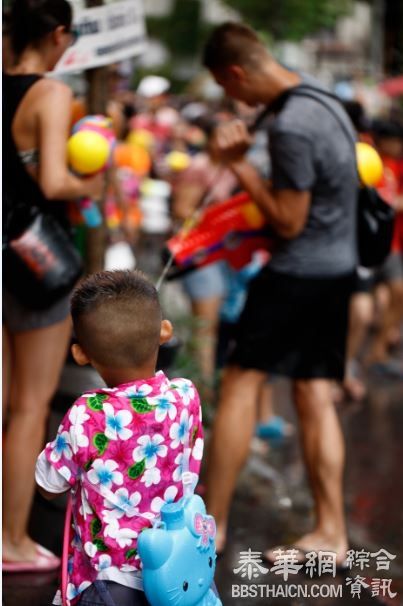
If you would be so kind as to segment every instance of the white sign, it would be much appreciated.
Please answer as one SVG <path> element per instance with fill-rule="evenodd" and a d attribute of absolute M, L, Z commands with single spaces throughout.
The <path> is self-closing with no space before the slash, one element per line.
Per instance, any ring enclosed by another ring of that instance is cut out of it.
<path fill-rule="evenodd" d="M 67 50 L 57 65 L 54 71 L 58 73 L 74 72 L 118 62 L 144 52 L 146 45 L 146 35 L 144 15 L 142 0 L 126 0 L 103 6 L 77 11 L 74 16 L 74 29 L 78 32 L 79 36 L 75 44 Z"/>

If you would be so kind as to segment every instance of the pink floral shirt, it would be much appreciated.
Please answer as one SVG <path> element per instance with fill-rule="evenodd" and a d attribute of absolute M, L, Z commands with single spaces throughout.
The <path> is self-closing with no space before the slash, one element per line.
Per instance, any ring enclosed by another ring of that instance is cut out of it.
<path fill-rule="evenodd" d="M 73 523 L 69 562 L 68 597 L 73 604 L 76 597 L 96 579 L 99 572 L 113 565 L 123 572 L 139 570 L 141 564 L 136 551 L 138 533 L 156 517 L 165 502 L 178 500 L 182 495 L 182 465 L 186 448 L 191 448 L 189 469 L 194 475 L 194 485 L 197 481 L 203 449 L 203 437 L 199 396 L 190 380 L 181 378 L 170 380 L 159 371 L 153 378 L 120 385 L 112 389 L 100 389 L 93 393 L 84 393 L 66 414 L 58 430 L 56 439 L 47 445 L 44 452 L 48 461 L 71 486 L 73 505 Z"/>

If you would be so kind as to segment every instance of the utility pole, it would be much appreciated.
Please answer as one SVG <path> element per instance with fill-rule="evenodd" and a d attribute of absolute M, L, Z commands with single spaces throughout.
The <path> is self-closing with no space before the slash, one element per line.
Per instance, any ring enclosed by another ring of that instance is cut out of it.
<path fill-rule="evenodd" d="M 385 6 L 385 0 L 373 0 L 372 5 L 372 25 L 371 48 L 370 47 L 371 57 L 372 75 L 377 80 L 382 79 L 384 74 L 384 42 Z"/>
<path fill-rule="evenodd" d="M 105 114 L 108 100 L 107 83 L 107 69 L 105 66 L 86 70 L 85 75 L 87 82 L 87 88 L 86 103 L 89 114 Z M 86 239 L 86 245 L 85 264 L 87 272 L 91 273 L 102 270 L 104 266 L 104 262 L 107 232 L 104 222 L 99 228 L 87 228 Z M 86 7 L 91 8 L 104 5 L 103 0 L 86 0 Z M 104 198 L 100 201 L 101 209 L 104 205 Z"/>

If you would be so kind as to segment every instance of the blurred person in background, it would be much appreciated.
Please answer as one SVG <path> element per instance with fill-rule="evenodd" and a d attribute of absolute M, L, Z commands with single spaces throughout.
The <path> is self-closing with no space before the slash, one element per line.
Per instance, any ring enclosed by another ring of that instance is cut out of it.
<path fill-rule="evenodd" d="M 367 365 L 379 372 L 403 377 L 403 366 L 389 359 L 390 351 L 400 343 L 401 324 L 403 317 L 403 126 L 397 122 L 384 120 L 375 120 L 372 126 L 374 143 L 382 159 L 384 167 L 383 179 L 378 188 L 380 195 L 396 209 L 393 240 L 390 254 L 383 266 L 376 271 L 377 292 L 383 294 L 383 299 L 376 328 L 375 335 L 366 359 Z"/>
<path fill-rule="evenodd" d="M 83 197 L 100 198 L 103 186 L 103 176 L 80 180 L 69 172 L 66 157 L 66 146 L 70 128 L 72 93 L 66 85 L 54 79 L 45 78 L 45 74 L 53 69 L 65 51 L 74 41 L 71 5 L 65 0 L 15 0 L 11 6 L 9 28 L 13 57 L 3 74 L 3 192 L 11 202 L 3 206 L 3 239 L 11 238 L 18 234 L 6 233 L 14 203 L 23 202 L 43 209 L 54 217 L 66 232 L 70 234 L 65 205 L 61 200 Z M 34 488 L 34 466 L 45 439 L 45 426 L 51 399 L 56 389 L 66 353 L 71 331 L 69 311 L 69 295 L 43 311 L 34 311 L 26 307 L 5 289 L 3 293 L 3 391 L 6 408 L 3 467 L 3 571 L 12 572 L 51 570 L 58 567 L 60 559 L 28 537 L 27 528 Z"/>
<path fill-rule="evenodd" d="M 335 389 L 335 398 L 337 402 L 345 398 L 356 401 L 362 400 L 366 394 L 366 386 L 362 376 L 361 361 L 362 348 L 374 319 L 374 297 L 373 293 L 374 279 L 374 270 L 358 266 L 355 286 L 349 309 L 349 324 L 347 344 L 346 370 L 344 380 L 339 389 L 337 385 Z M 364 107 L 358 100 L 343 101 L 345 109 L 349 116 L 358 135 L 358 140 L 366 143 L 373 144 L 373 140 L 370 131 L 370 121 L 366 114 Z"/>
<path fill-rule="evenodd" d="M 193 335 L 198 363 L 200 368 L 202 385 L 198 386 L 208 401 L 211 402 L 214 388 L 215 366 L 215 357 L 220 309 L 226 293 L 226 274 L 224 261 L 219 261 L 192 271 L 183 277 L 182 282 L 184 289 L 190 300 L 195 323 Z M 230 170 L 222 168 L 213 155 L 210 143 L 211 134 L 216 122 L 212 120 L 201 120 L 200 125 L 207 138 L 206 149 L 194 155 L 188 168 L 175 177 L 173 192 L 172 209 L 173 217 L 182 222 L 191 217 L 203 199 L 203 205 L 228 199 L 237 187 L 238 183 L 236 178 Z"/>

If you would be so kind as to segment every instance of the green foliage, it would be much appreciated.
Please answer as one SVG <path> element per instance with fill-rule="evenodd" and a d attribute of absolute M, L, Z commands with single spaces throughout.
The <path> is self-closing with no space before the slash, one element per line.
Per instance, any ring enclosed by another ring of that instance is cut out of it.
<path fill-rule="evenodd" d="M 109 397 L 105 394 L 97 394 L 94 396 L 92 396 L 87 399 L 87 406 L 93 410 L 98 411 L 102 410 L 104 401 Z"/>
<path fill-rule="evenodd" d="M 144 473 L 145 469 L 145 459 L 142 459 L 141 461 L 132 466 L 128 469 L 128 476 L 133 480 L 138 478 L 139 477 Z"/>
<path fill-rule="evenodd" d="M 199 0 L 175 0 L 171 14 L 166 17 L 153 17 L 147 19 L 147 29 L 149 36 L 157 39 L 164 43 L 173 55 L 181 57 L 186 56 L 190 56 L 196 54 L 198 47 L 198 43 L 200 20 L 200 4 Z"/>
<path fill-rule="evenodd" d="M 313 0 L 264 0 L 222 0 L 226 4 L 239 12 L 245 21 L 258 31 L 268 34 L 276 40 L 290 40 L 297 41 L 308 35 L 316 33 L 322 29 L 331 29 L 338 18 L 349 13 L 352 8 L 352 0 Z"/>
<path fill-rule="evenodd" d="M 102 456 L 104 453 L 107 447 L 109 441 L 107 437 L 102 433 L 96 433 L 93 438 L 93 443 L 97 449 L 100 456 Z"/>
<path fill-rule="evenodd" d="M 96 517 L 91 521 L 90 526 L 90 530 L 93 541 L 94 540 L 96 536 L 102 529 L 102 524 L 99 518 Z"/>
<path fill-rule="evenodd" d="M 142 397 L 130 396 L 130 401 L 133 408 L 137 413 L 144 414 L 155 410 L 155 406 L 150 405 L 147 400 L 146 398 Z"/>

